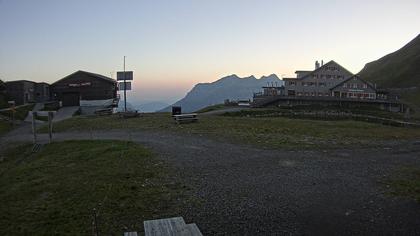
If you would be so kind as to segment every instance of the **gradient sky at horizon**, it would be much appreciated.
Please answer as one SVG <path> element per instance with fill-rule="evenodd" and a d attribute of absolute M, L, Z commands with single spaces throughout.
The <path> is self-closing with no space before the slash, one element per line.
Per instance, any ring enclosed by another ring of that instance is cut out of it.
<path fill-rule="evenodd" d="M 157 1 L 59 0 L 0 0 L 0 78 L 7 81 L 20 79 L 53 82 L 77 70 L 85 70 L 109 76 L 123 67 L 123 55 L 127 56 L 127 70 L 133 70 L 135 77 L 134 93 L 129 95 L 140 101 L 159 101 L 171 102 L 182 97 L 196 83 L 214 81 L 226 75 L 236 74 L 242 77 L 253 75 L 257 77 L 274 73 L 278 75 L 294 76 L 294 71 L 300 69 L 313 69 L 315 60 L 334 60 L 354 73 L 360 71 L 366 63 L 379 58 L 402 47 L 419 34 L 420 10 L 420 0 L 392 1 L 330 1 L 234 0 L 201 1 L 197 0 Z"/>

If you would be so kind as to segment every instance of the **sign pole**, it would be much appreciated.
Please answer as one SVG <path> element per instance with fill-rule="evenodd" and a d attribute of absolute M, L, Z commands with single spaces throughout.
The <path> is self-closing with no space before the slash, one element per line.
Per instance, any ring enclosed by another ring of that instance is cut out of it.
<path fill-rule="evenodd" d="M 125 57 L 127 56 L 124 56 L 124 76 L 123 74 L 124 82 L 124 111 L 127 112 L 126 99 L 126 81 L 125 66 Z"/>

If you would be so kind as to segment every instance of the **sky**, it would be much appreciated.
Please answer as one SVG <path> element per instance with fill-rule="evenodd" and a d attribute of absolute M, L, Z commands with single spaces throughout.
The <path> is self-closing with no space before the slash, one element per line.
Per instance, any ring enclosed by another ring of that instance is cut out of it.
<path fill-rule="evenodd" d="M 129 95 L 132 99 L 144 102 L 155 101 L 173 102 L 181 98 L 197 83 L 214 81 L 224 76 L 235 74 L 243 77 L 275 74 L 286 77 L 294 76 L 294 70 L 313 70 L 315 60 L 334 60 L 354 73 L 360 72 L 364 65 L 402 47 L 420 33 L 420 0 L 387 1 L 371 0 L 334 1 L 320 0 L 316 1 L 250 0 L 151 0 L 147 1 L 135 0 L 0 0 L 0 78 L 5 81 L 24 79 L 51 83 L 78 70 L 84 70 L 114 77 L 116 72 L 123 69 L 123 56 L 126 56 L 126 70 L 134 71 L 134 89 Z"/>

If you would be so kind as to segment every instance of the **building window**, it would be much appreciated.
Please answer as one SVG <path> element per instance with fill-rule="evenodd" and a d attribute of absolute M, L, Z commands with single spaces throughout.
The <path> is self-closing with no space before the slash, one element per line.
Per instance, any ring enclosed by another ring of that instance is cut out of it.
<path fill-rule="evenodd" d="M 367 84 L 363 84 L 363 88 L 367 89 L 366 88 L 368 87 Z"/>
<path fill-rule="evenodd" d="M 347 88 L 347 84 L 345 82 L 343 85 L 343 88 Z"/>

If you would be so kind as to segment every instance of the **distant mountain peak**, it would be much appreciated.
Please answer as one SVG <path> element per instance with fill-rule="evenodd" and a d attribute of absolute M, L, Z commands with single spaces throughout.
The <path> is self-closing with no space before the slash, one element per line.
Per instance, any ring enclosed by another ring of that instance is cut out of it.
<path fill-rule="evenodd" d="M 271 74 L 267 76 L 263 76 L 259 79 L 265 80 L 266 79 L 281 79 L 275 74 Z"/>
<path fill-rule="evenodd" d="M 246 77 L 240 77 L 235 74 L 223 77 L 211 83 L 201 83 L 197 84 L 188 92 L 184 98 L 176 102 L 173 106 L 181 106 L 183 112 L 192 112 L 210 105 L 220 104 L 224 102 L 225 99 L 233 100 L 252 99 L 254 92 L 258 92 L 262 90 L 262 87 L 267 85 L 267 82 L 274 82 L 282 86 L 283 82 L 274 74 L 264 77 L 266 79 L 258 79 L 253 75 Z M 161 111 L 170 111 L 171 107 L 170 105 Z"/>
<path fill-rule="evenodd" d="M 242 78 L 240 79 L 255 79 L 257 78 L 253 75 L 250 76 Z"/>

